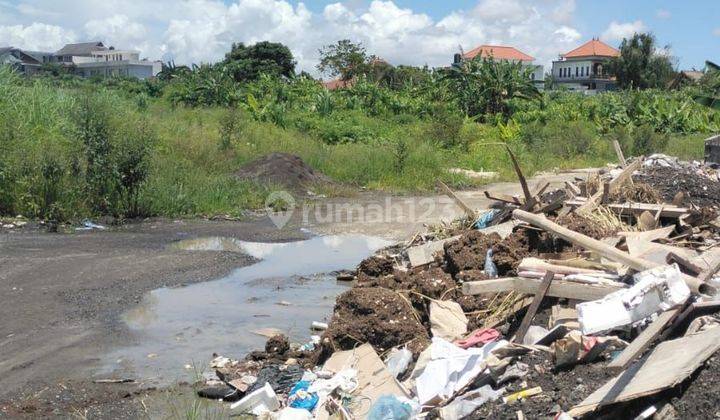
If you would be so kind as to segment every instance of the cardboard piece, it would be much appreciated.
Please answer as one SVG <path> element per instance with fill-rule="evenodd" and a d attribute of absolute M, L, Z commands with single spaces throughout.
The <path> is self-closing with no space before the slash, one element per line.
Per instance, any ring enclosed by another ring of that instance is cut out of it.
<path fill-rule="evenodd" d="M 408 392 L 403 388 L 386 368 L 384 364 L 371 345 L 366 343 L 352 350 L 335 352 L 324 364 L 323 370 L 337 372 L 346 369 L 355 369 L 358 373 L 358 386 L 352 394 L 363 397 L 356 399 L 357 404 L 352 405 L 351 412 L 354 418 L 364 418 L 378 398 L 383 395 L 391 395 L 408 398 Z M 324 404 L 317 408 L 316 419 L 328 419 L 329 415 Z"/>
<path fill-rule="evenodd" d="M 467 328 L 468 320 L 463 311 L 461 306 L 457 302 L 451 301 L 431 301 L 430 306 L 430 318 L 431 330 L 433 337 L 439 337 L 449 341 L 453 341 L 462 338 L 467 332 Z"/>
<path fill-rule="evenodd" d="M 434 259 L 435 255 L 440 252 L 444 252 L 444 247 L 445 243 L 459 239 L 461 236 L 455 236 L 453 237 L 434 241 L 411 247 L 407 249 L 408 256 L 411 266 L 415 267 L 431 263 Z"/>
<path fill-rule="evenodd" d="M 605 384 L 567 413 L 574 417 L 579 417 L 600 407 L 651 395 L 674 386 L 683 381 L 689 376 L 720 348 L 720 328 L 713 328 L 700 333 L 661 343 L 645 358 Z"/>

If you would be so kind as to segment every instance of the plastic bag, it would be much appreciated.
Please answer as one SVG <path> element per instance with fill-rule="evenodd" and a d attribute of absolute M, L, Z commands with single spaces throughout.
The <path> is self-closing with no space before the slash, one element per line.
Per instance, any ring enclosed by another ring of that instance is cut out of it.
<path fill-rule="evenodd" d="M 319 398 L 317 394 L 307 392 L 311 384 L 309 381 L 299 381 L 291 390 L 288 396 L 289 407 L 305 409 L 309 411 L 313 410 L 318 402 Z"/>
<path fill-rule="evenodd" d="M 488 249 L 486 254 L 484 268 L 485 274 L 487 274 L 490 278 L 494 278 L 498 277 L 498 271 L 497 267 L 493 261 L 493 253 L 492 249 Z"/>
<path fill-rule="evenodd" d="M 409 404 L 402 402 L 396 397 L 392 395 L 382 395 L 372 407 L 368 415 L 368 420 L 408 420 L 412 417 L 413 409 Z"/>
<path fill-rule="evenodd" d="M 405 348 L 400 349 L 393 349 L 390 354 L 386 361 L 387 368 L 391 375 L 396 378 L 406 371 L 409 364 L 412 359 L 412 352 Z"/>

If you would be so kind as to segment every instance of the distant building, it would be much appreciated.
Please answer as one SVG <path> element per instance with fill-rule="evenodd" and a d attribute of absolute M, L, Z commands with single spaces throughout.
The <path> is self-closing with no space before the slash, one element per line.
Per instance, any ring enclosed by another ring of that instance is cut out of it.
<path fill-rule="evenodd" d="M 88 42 L 76 44 L 68 44 L 55 53 L 56 61 L 63 64 L 74 65 L 76 74 L 85 77 L 91 77 L 98 76 L 102 77 L 121 76 L 135 77 L 139 79 L 144 79 L 156 76 L 162 69 L 162 62 L 156 61 L 140 60 L 140 51 L 126 50 L 117 50 L 113 47 L 107 47 L 101 42 Z"/>
<path fill-rule="evenodd" d="M 9 65 L 19 73 L 28 75 L 36 73 L 41 67 L 42 63 L 33 56 L 17 48 L 11 47 L 0 48 L 0 65 Z"/>
<path fill-rule="evenodd" d="M 678 89 L 685 86 L 690 85 L 697 84 L 701 80 L 705 73 L 701 71 L 693 70 L 684 70 L 678 72 L 668 85 L 668 88 L 673 89 Z"/>
<path fill-rule="evenodd" d="M 497 61 L 506 61 L 514 63 L 521 63 L 524 67 L 528 67 L 532 69 L 531 78 L 540 89 L 544 84 L 544 66 L 534 64 L 535 58 L 511 46 L 487 45 L 481 45 L 463 54 L 456 54 L 454 58 L 454 66 L 465 60 L 471 60 L 477 57 L 486 58 L 492 58 Z"/>
<path fill-rule="evenodd" d="M 75 74 L 84 77 L 91 77 L 96 76 L 103 77 L 122 76 L 135 77 L 139 79 L 144 79 L 156 76 L 162 69 L 162 63 L 158 61 L 140 60 L 140 51 L 126 50 L 117 50 L 113 47 L 107 47 L 100 41 L 66 45 L 55 53 L 26 51 L 15 48 L 0 48 L 0 64 L 10 64 L 20 72 L 27 75 L 36 73 L 42 65 L 52 63 L 70 67 Z"/>
<path fill-rule="evenodd" d="M 616 89 L 616 80 L 607 73 L 607 64 L 611 59 L 620 55 L 618 50 L 596 39 L 593 39 L 566 54 L 561 55 L 559 60 L 553 61 L 552 70 L 553 83 L 557 86 L 563 86 L 569 89 L 593 92 L 598 92 Z"/>

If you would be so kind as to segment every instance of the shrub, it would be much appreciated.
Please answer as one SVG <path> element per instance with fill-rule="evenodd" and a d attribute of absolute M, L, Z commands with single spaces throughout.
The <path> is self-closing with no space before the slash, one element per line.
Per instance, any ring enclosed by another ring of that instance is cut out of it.
<path fill-rule="evenodd" d="M 658 152 L 662 152 L 667 146 L 670 138 L 664 134 L 655 132 L 650 126 L 645 125 L 636 128 L 632 134 L 632 153 L 636 156 L 643 155 L 647 155 Z"/>

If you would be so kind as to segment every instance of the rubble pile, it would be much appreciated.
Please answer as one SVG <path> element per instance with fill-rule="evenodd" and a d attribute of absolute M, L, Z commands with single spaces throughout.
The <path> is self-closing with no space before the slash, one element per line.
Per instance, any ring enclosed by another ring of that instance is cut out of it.
<path fill-rule="evenodd" d="M 716 171 L 699 163 L 686 163 L 664 155 L 627 160 L 619 154 L 622 165 L 614 165 L 588 178 L 567 182 L 562 188 L 548 191 L 549 185 L 538 185 L 532 192 L 513 156 L 523 196 L 487 196 L 497 201 L 493 209 L 415 237 L 404 246 L 388 248 L 361 262 L 352 274 L 343 273 L 341 280 L 353 279 L 353 286 L 337 298 L 332 318 L 323 332 L 305 344 L 289 343 L 284 336 L 271 337 L 264 352 L 255 352 L 240 361 L 219 357 L 212 362 L 226 401 L 234 401 L 232 411 L 279 419 L 332 418 L 344 419 L 480 418 L 656 418 L 660 419 L 714 417 L 720 389 L 719 359 L 720 339 L 720 276 L 720 218 L 720 182 Z"/>

